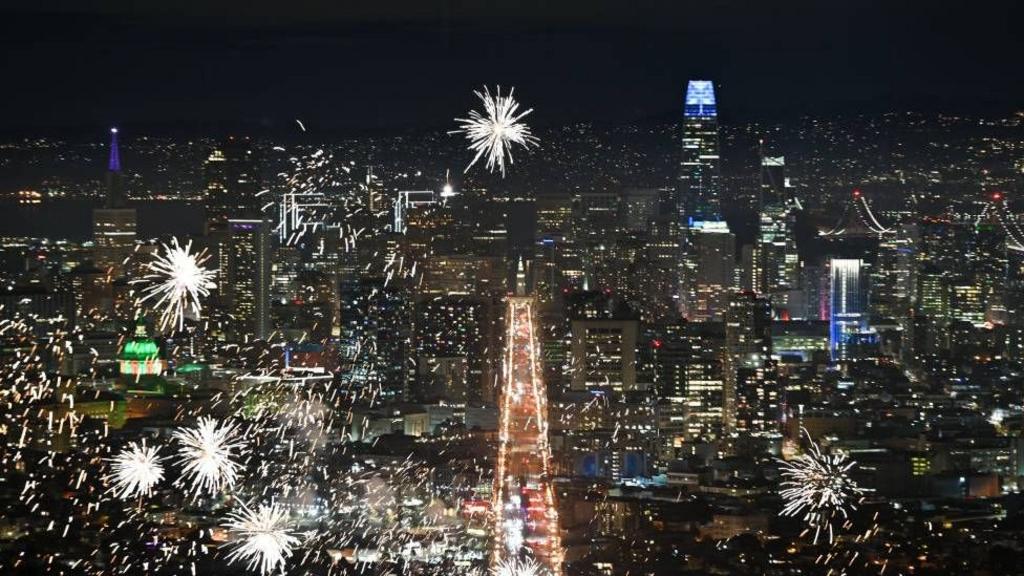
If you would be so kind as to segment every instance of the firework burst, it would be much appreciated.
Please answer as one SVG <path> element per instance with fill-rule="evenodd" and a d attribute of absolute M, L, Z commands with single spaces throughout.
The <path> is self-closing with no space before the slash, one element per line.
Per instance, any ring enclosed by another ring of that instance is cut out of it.
<path fill-rule="evenodd" d="M 461 125 L 460 129 L 449 132 L 451 134 L 462 133 L 469 142 L 469 150 L 476 153 L 473 159 L 465 169 L 466 172 L 482 157 L 486 155 L 486 168 L 492 172 L 497 168 L 504 178 L 506 170 L 506 157 L 509 165 L 513 162 L 511 151 L 512 144 L 518 144 L 525 148 L 535 145 L 539 142 L 527 125 L 520 121 L 533 111 L 518 112 L 519 104 L 513 97 L 514 89 L 510 90 L 507 96 L 501 96 L 500 85 L 493 96 L 485 85 L 483 92 L 478 91 L 474 92 L 484 103 L 484 113 L 471 109 L 468 118 L 455 118 Z"/>
<path fill-rule="evenodd" d="M 531 558 L 522 559 L 517 557 L 510 557 L 498 563 L 491 571 L 492 576 L 549 576 L 549 572 L 545 569 L 535 560 Z"/>
<path fill-rule="evenodd" d="M 245 446 L 240 440 L 235 426 L 230 424 L 220 424 L 212 417 L 201 417 L 194 428 L 189 428 L 176 431 L 173 436 L 181 445 L 179 452 L 179 462 L 183 464 L 182 480 L 191 482 L 189 490 L 192 494 L 208 493 L 212 495 L 234 486 L 241 467 L 232 457 Z"/>
<path fill-rule="evenodd" d="M 109 478 L 113 483 L 112 489 L 116 497 L 125 498 L 148 495 L 154 486 L 162 480 L 164 475 L 164 469 L 161 458 L 157 455 L 159 450 L 155 447 L 147 447 L 144 441 L 141 445 L 133 442 L 119 454 L 111 460 L 112 473 Z"/>
<path fill-rule="evenodd" d="M 234 540 L 229 545 L 235 547 L 227 557 L 228 562 L 243 560 L 247 562 L 248 569 L 256 570 L 265 575 L 279 568 L 283 568 L 286 561 L 299 541 L 288 525 L 288 515 L 286 510 L 275 503 L 268 505 L 262 504 L 254 511 L 243 504 L 241 509 L 231 513 L 225 526 Z"/>
<path fill-rule="evenodd" d="M 855 498 L 863 492 L 848 474 L 856 463 L 843 454 L 824 454 L 804 428 L 810 447 L 809 452 L 789 461 L 780 461 L 782 478 L 780 494 L 786 503 L 781 512 L 783 516 L 794 516 L 802 515 L 809 528 L 814 530 L 814 543 L 817 543 L 823 531 L 827 531 L 830 544 L 834 541 L 834 522 L 841 518 L 845 521 L 849 510 L 856 509 Z"/>
<path fill-rule="evenodd" d="M 208 296 L 210 291 L 215 285 L 213 281 L 217 271 L 206 269 L 203 265 L 210 258 L 205 250 L 198 253 L 190 253 L 191 241 L 182 248 L 175 237 L 170 245 L 162 244 L 163 253 L 158 255 L 146 266 L 150 272 L 143 281 L 153 283 L 145 289 L 139 303 L 150 301 L 160 310 L 159 324 L 162 330 L 177 324 L 178 329 L 182 329 L 186 310 L 197 316 L 202 312 L 200 298 Z"/>

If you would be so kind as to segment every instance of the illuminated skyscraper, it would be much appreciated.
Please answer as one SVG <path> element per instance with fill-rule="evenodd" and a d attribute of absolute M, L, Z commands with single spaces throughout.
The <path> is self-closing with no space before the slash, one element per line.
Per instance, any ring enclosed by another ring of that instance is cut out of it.
<path fill-rule="evenodd" d="M 789 201 L 789 195 L 786 189 L 788 184 L 785 174 L 785 157 L 766 157 L 762 155 L 761 160 L 761 186 L 760 201 L 761 205 L 783 205 Z"/>
<path fill-rule="evenodd" d="M 790 291 L 797 288 L 799 268 L 799 259 L 794 234 L 795 216 L 790 206 L 774 204 L 764 207 L 760 214 L 757 242 L 753 254 L 753 286 L 756 292 L 770 295 Z M 785 307 L 785 302 L 775 302 L 780 306 Z"/>
<path fill-rule="evenodd" d="M 134 208 L 128 208 L 126 204 L 118 143 L 118 128 L 112 128 L 109 159 L 106 177 L 107 195 L 104 207 L 93 210 L 94 256 L 97 266 L 103 270 L 110 272 L 112 277 L 118 277 L 124 274 L 124 261 L 131 255 L 135 245 L 137 216 Z"/>
<path fill-rule="evenodd" d="M 688 222 L 686 256 L 683 261 L 682 280 L 683 291 L 681 295 L 685 317 L 692 321 L 704 321 L 721 320 L 727 304 L 727 298 L 734 285 L 735 251 L 735 238 L 725 221 L 692 221 Z"/>
<path fill-rule="evenodd" d="M 271 256 L 270 243 L 271 225 L 269 221 L 258 219 L 229 219 L 228 224 L 229 239 L 227 249 L 228 272 L 227 277 L 227 294 L 232 314 L 233 325 L 231 331 L 237 340 L 249 338 L 265 338 L 269 331 L 269 309 L 271 294 Z"/>
<path fill-rule="evenodd" d="M 713 83 L 706 80 L 691 80 L 688 84 L 685 98 L 682 143 L 682 153 L 678 192 L 684 216 L 702 220 L 717 219 L 720 215 L 720 175 L 717 106 Z"/>
<path fill-rule="evenodd" d="M 706 252 L 702 238 L 706 223 L 720 220 L 720 174 L 717 111 L 713 82 L 704 80 L 691 80 L 688 84 L 685 98 L 680 171 L 676 200 L 680 214 L 680 233 L 679 246 L 681 255 L 678 281 L 679 309 L 685 316 L 694 317 L 699 306 L 697 300 L 698 285 L 704 283 L 694 275 L 701 270 L 702 253 Z"/>
<path fill-rule="evenodd" d="M 769 299 L 748 292 L 735 294 L 730 300 L 725 318 L 724 395 L 723 417 L 727 435 L 739 434 L 764 435 L 778 431 L 780 420 L 780 397 L 775 362 L 772 358 L 772 340 L 771 335 L 772 307 Z"/>
<path fill-rule="evenodd" d="M 832 258 L 830 262 L 831 277 L 830 290 L 831 297 L 830 314 L 830 348 L 833 359 L 847 359 L 853 355 L 853 348 L 861 339 L 867 329 L 868 319 L 868 307 L 866 286 L 867 274 L 862 261 L 858 259 L 838 259 Z"/>
<path fill-rule="evenodd" d="M 257 206 L 256 194 L 260 191 L 257 161 L 248 139 L 231 137 L 213 150 L 205 163 L 204 167 L 207 219 L 207 225 L 210 230 L 219 230 L 224 228 L 229 218 L 253 217 Z"/>

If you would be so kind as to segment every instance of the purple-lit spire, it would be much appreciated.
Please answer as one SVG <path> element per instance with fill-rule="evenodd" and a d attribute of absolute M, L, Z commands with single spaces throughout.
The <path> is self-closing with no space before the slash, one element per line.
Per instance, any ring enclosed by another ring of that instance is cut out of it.
<path fill-rule="evenodd" d="M 118 131 L 116 127 L 111 129 L 111 136 L 110 153 L 108 169 L 111 172 L 121 172 L 121 166 L 117 139 Z"/>

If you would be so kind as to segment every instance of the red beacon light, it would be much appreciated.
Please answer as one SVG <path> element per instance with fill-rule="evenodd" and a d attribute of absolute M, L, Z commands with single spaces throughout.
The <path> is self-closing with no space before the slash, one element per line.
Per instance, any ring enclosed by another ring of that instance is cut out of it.
<path fill-rule="evenodd" d="M 853 197 L 855 198 L 859 198 L 861 195 L 861 191 L 858 189 L 854 189 L 852 192 Z"/>
<path fill-rule="evenodd" d="M 993 201 L 997 201 L 1002 200 L 1003 196 L 1003 194 L 999 192 L 994 192 L 991 197 Z"/>

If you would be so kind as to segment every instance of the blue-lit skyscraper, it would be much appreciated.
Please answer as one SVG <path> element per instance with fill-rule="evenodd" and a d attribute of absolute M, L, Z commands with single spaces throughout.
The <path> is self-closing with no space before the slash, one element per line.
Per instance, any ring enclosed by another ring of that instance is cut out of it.
<path fill-rule="evenodd" d="M 717 286 L 716 298 L 732 286 L 707 276 L 713 272 L 702 261 L 702 247 L 708 243 L 703 233 L 718 229 L 708 224 L 721 220 L 720 203 L 720 173 L 717 110 L 713 82 L 704 80 L 691 80 L 688 84 L 685 98 L 683 119 L 682 152 L 677 190 L 677 204 L 679 211 L 679 244 L 681 256 L 679 271 L 679 311 L 688 318 L 695 319 L 707 316 L 708 308 L 701 300 L 702 287 Z M 725 240 L 734 239 L 725 227 Z M 713 316 L 720 314 L 722 306 L 718 306 Z M 729 256 L 735 251 L 730 247 L 725 251 Z"/>
<path fill-rule="evenodd" d="M 682 152 L 678 191 L 684 217 L 700 220 L 714 220 L 720 218 L 720 170 L 717 108 L 713 82 L 705 80 L 690 80 L 687 87 L 683 117 Z"/>
<path fill-rule="evenodd" d="M 834 259 L 830 260 L 830 290 L 831 294 L 830 319 L 830 334 L 829 343 L 833 360 L 847 359 L 854 356 L 854 348 L 865 340 L 868 326 L 868 302 L 866 286 L 867 275 L 862 261 L 858 259 Z"/>

